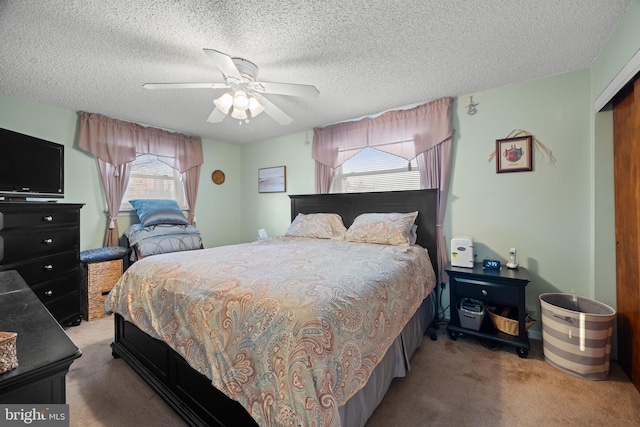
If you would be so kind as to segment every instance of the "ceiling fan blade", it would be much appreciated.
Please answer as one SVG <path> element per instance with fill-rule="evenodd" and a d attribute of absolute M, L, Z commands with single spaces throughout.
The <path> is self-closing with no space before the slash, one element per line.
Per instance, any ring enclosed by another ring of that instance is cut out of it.
<path fill-rule="evenodd" d="M 282 125 L 287 125 L 293 122 L 292 118 L 285 113 L 279 108 L 272 103 L 264 97 L 260 96 L 259 101 L 265 108 L 264 112 L 271 117 L 277 122 Z"/>
<path fill-rule="evenodd" d="M 229 88 L 228 84 L 220 83 L 147 83 L 142 86 L 147 89 L 220 89 Z"/>
<path fill-rule="evenodd" d="M 226 116 L 226 114 L 225 114 L 217 108 L 214 108 L 214 109 L 210 115 L 207 119 L 208 122 L 213 123 L 218 123 L 222 121 Z"/>
<path fill-rule="evenodd" d="M 293 96 L 315 98 L 319 96 L 319 91 L 315 86 L 311 85 L 267 82 L 251 82 L 247 84 L 248 88 L 257 92 Z"/>
<path fill-rule="evenodd" d="M 231 57 L 221 52 L 211 49 L 203 48 L 204 52 L 214 61 L 216 65 L 224 75 L 226 77 L 233 77 L 237 79 L 241 79 L 242 77 L 238 69 L 234 63 Z"/>

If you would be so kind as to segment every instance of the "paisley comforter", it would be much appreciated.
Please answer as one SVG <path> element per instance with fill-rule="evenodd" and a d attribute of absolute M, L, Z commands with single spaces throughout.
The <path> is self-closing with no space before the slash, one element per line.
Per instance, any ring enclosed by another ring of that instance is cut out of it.
<path fill-rule="evenodd" d="M 118 313 L 150 335 L 167 343 L 195 369 L 209 378 L 214 386 L 231 398 L 240 402 L 260 426 L 340 426 L 338 408 L 362 387 L 391 344 L 434 286 L 435 276 L 426 250 L 418 246 L 403 247 L 306 238 L 280 237 L 246 244 L 152 256 L 136 262 L 123 275 L 107 298 L 105 311 Z"/>

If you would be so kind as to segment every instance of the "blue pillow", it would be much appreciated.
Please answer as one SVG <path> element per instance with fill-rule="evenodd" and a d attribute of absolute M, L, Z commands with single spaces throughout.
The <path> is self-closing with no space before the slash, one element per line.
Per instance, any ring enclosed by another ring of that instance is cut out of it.
<path fill-rule="evenodd" d="M 175 200 L 165 199 L 136 199 L 129 202 L 136 211 L 142 225 L 147 226 L 162 224 L 167 224 L 190 225 Z"/>

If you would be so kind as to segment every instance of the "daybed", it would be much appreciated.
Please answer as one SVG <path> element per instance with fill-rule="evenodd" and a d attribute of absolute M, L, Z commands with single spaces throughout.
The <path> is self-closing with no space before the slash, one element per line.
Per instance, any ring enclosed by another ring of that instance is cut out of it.
<path fill-rule="evenodd" d="M 393 377 L 404 376 L 409 368 L 409 358 L 421 344 L 425 330 L 434 317 L 436 190 L 399 192 L 290 196 L 292 224 L 285 236 L 240 245 L 153 256 L 135 263 L 122 277 L 108 298 L 104 309 L 115 312 L 115 340 L 112 345 L 113 355 L 124 359 L 191 425 L 243 426 L 247 425 L 362 426 L 382 399 Z M 396 224 L 416 219 L 417 245 L 403 244 L 404 233 L 397 242 Z M 395 213 L 381 232 L 376 214 L 359 217 L 362 213 Z M 335 225 L 335 218 L 327 213 L 337 213 L 342 223 Z M 372 244 L 382 234 L 393 237 Z"/>
<path fill-rule="evenodd" d="M 131 250 L 130 261 L 134 261 L 153 255 L 198 249 L 204 248 L 199 230 L 188 222 L 175 200 L 163 199 L 136 199 L 130 201 L 140 220 L 140 224 L 134 224 L 123 233 Z"/>

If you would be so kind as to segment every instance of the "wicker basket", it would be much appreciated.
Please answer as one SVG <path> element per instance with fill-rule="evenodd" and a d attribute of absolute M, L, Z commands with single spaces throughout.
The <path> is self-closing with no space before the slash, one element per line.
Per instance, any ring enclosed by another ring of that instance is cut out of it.
<path fill-rule="evenodd" d="M 495 312 L 502 312 L 502 310 L 494 307 L 488 307 L 487 311 L 494 326 L 498 330 L 509 335 L 515 336 L 519 336 L 519 324 L 518 320 L 513 319 L 498 314 Z M 527 315 L 525 319 L 525 330 L 528 330 L 536 321 Z"/>
<path fill-rule="evenodd" d="M 0 375 L 15 368 L 18 366 L 16 344 L 17 334 L 12 332 L 0 332 Z"/>
<path fill-rule="evenodd" d="M 105 317 L 104 306 L 105 301 L 108 294 L 122 274 L 123 270 L 123 262 L 121 258 L 116 260 L 88 263 L 83 271 L 81 307 L 84 319 L 89 321 Z"/>

